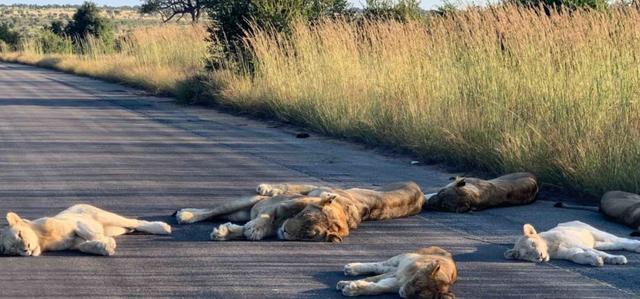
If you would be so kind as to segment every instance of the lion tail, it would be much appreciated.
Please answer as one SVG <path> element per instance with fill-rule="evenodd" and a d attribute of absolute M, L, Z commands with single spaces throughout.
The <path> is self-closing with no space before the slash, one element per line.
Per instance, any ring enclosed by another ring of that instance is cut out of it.
<path fill-rule="evenodd" d="M 599 212 L 599 207 L 593 206 L 589 206 L 575 205 L 567 204 L 562 202 L 558 202 L 554 204 L 554 207 L 558 208 L 562 208 L 580 210 L 585 210 L 590 211 Z"/>

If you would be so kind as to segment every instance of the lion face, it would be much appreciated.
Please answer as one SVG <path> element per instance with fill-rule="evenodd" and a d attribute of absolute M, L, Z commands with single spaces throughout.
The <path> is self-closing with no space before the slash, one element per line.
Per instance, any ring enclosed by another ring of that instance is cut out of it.
<path fill-rule="evenodd" d="M 519 238 L 512 249 L 507 250 L 504 254 L 505 258 L 510 259 L 518 259 L 537 263 L 544 262 L 548 262 L 550 258 L 548 251 L 547 243 L 537 233 L 533 226 L 529 224 L 525 224 L 523 228 L 523 236 Z"/>
<path fill-rule="evenodd" d="M 464 178 L 457 178 L 456 180 L 443 188 L 426 202 L 427 208 L 434 210 L 461 213 L 469 211 L 470 209 L 469 195 L 467 195 L 464 187 L 466 184 Z"/>
<path fill-rule="evenodd" d="M 36 234 L 27 222 L 14 213 L 7 213 L 7 220 L 9 223 L 9 227 L 4 229 L 0 235 L 0 252 L 6 255 L 23 256 L 39 256 L 41 252 L 39 245 L 39 239 Z"/>
<path fill-rule="evenodd" d="M 325 241 L 337 243 L 342 241 L 342 236 L 348 235 L 348 229 L 346 223 L 346 217 L 340 206 L 332 204 L 335 196 L 325 198 L 318 204 L 309 204 L 300 212 L 293 217 L 285 220 L 279 229 L 278 233 L 279 239 L 292 240 L 315 241 Z"/>
<path fill-rule="evenodd" d="M 287 240 L 325 241 L 329 225 L 326 215 L 322 213 L 322 208 L 314 205 L 309 205 L 302 211 L 293 217 L 286 220 L 279 229 L 278 234 L 279 238 Z"/>
<path fill-rule="evenodd" d="M 413 277 L 402 286 L 399 293 L 402 298 L 413 299 L 427 299 L 456 298 L 453 294 L 448 291 L 453 282 L 451 276 L 441 269 L 440 264 L 436 263 L 433 267 L 421 269 L 416 272 Z"/>

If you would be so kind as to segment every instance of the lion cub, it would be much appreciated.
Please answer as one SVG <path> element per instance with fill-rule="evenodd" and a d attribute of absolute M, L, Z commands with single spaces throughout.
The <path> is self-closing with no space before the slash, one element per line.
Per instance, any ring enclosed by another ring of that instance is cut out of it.
<path fill-rule="evenodd" d="M 627 264 L 626 256 L 609 254 L 600 250 L 624 250 L 640 253 L 640 241 L 623 238 L 602 231 L 580 221 L 573 221 L 560 224 L 551 230 L 538 234 L 532 225 L 526 223 L 523 228 L 523 236 L 518 239 L 513 249 L 507 250 L 504 255 L 506 259 L 518 259 L 533 262 L 546 262 L 552 259 L 563 259 L 572 261 L 576 263 L 595 266 L 602 266 L 606 264 Z"/>
<path fill-rule="evenodd" d="M 354 281 L 341 281 L 337 283 L 337 289 L 347 296 L 374 295 L 398 292 L 402 298 L 456 298 L 449 290 L 457 278 L 456 266 L 450 253 L 441 248 L 434 246 L 395 256 L 385 261 L 376 263 L 351 263 L 346 265 L 344 269 L 345 275 L 358 275 L 374 273 L 378 275 Z"/>
<path fill-rule="evenodd" d="M 30 221 L 22 218 L 10 211 L 6 216 L 9 226 L 0 232 L 0 253 L 5 255 L 38 256 L 44 251 L 77 250 L 86 253 L 109 256 L 115 254 L 116 244 L 113 237 L 137 230 L 153 234 L 171 234 L 171 228 L 168 224 L 161 222 L 151 222 L 123 217 L 86 204 L 77 204 L 52 217 L 45 217 Z"/>

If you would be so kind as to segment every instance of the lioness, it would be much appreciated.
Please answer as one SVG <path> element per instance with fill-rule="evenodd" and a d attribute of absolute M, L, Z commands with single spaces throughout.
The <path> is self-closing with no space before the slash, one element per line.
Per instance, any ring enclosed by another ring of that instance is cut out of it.
<path fill-rule="evenodd" d="M 113 237 L 127 233 L 134 230 L 156 234 L 171 234 L 171 228 L 168 224 L 161 222 L 151 222 L 123 217 L 86 204 L 77 204 L 52 217 L 45 217 L 30 221 L 22 218 L 10 211 L 6 216 L 9 226 L 0 232 L 0 253 L 7 255 L 40 256 L 42 252 L 49 251 L 69 250 L 70 249 L 92 254 L 110 256 L 115 253 L 116 245 Z"/>
<path fill-rule="evenodd" d="M 432 210 L 461 213 L 475 210 L 479 210 L 497 206 L 520 205 L 528 204 L 535 201 L 538 190 L 538 185 L 536 177 L 532 174 L 524 172 L 508 174 L 491 180 L 484 180 L 476 178 L 456 177 L 453 182 L 441 189 L 438 193 L 427 195 L 426 208 Z"/>
<path fill-rule="evenodd" d="M 343 189 L 294 184 L 282 184 L 276 185 L 262 184 L 256 189 L 259 195 L 243 199 L 212 209 L 183 209 L 177 212 L 176 216 L 179 223 L 192 223 L 214 217 L 231 221 L 248 221 L 243 225 L 225 223 L 214 229 L 211 234 L 211 239 L 219 241 L 233 239 L 261 240 L 266 237 L 277 235 L 280 239 L 339 242 L 364 220 L 379 220 L 403 217 L 420 213 L 424 200 L 424 196 L 418 185 L 412 182 L 391 184 L 374 190 L 357 188 Z"/>
<path fill-rule="evenodd" d="M 593 207 L 573 205 L 562 203 L 556 203 L 555 207 L 559 207 L 575 209 L 582 209 L 586 210 L 599 211 L 605 215 L 608 218 L 616 222 L 624 224 L 636 230 L 631 235 L 636 236 L 640 236 L 640 195 L 621 191 L 609 191 L 602 196 L 599 207 Z"/>
<path fill-rule="evenodd" d="M 523 228 L 523 236 L 518 239 L 513 249 L 507 250 L 504 255 L 506 259 L 518 259 L 533 262 L 546 262 L 552 259 L 563 259 L 572 261 L 579 264 L 585 264 L 595 266 L 602 266 L 606 264 L 627 264 L 626 256 L 609 254 L 600 250 L 622 250 L 640 252 L 640 241 L 623 238 L 602 231 L 580 221 L 573 221 L 560 224 L 551 230 L 538 234 L 532 225 L 526 223 Z"/>
<path fill-rule="evenodd" d="M 449 290 L 457 278 L 456 266 L 450 253 L 439 247 L 428 247 L 413 252 L 395 256 L 385 261 L 376 263 L 348 263 L 344 268 L 345 275 L 378 274 L 368 278 L 352 281 L 341 281 L 337 283 L 337 289 L 347 296 L 373 295 L 398 292 L 402 298 L 456 298 Z"/>

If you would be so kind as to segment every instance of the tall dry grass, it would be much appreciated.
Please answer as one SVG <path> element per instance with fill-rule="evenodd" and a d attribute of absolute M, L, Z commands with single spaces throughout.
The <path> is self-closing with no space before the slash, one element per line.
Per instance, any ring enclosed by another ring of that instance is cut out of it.
<path fill-rule="evenodd" d="M 145 88 L 152 91 L 174 93 L 181 83 L 201 71 L 204 66 L 208 43 L 204 40 L 207 35 L 205 28 L 198 26 L 165 25 L 154 27 L 140 28 L 133 30 L 125 35 L 115 52 L 112 45 L 106 45 L 99 39 L 89 38 L 78 45 L 74 47 L 70 40 L 64 41 L 67 45 L 61 53 L 46 54 L 38 40 L 27 40 L 18 52 L 8 52 L 0 53 L 0 60 L 17 62 L 43 66 L 77 74 L 121 82 Z"/>
<path fill-rule="evenodd" d="M 268 114 L 328 133 L 407 149 L 429 160 L 446 161 L 498 173 L 522 170 L 532 171 L 548 184 L 568 187 L 595 195 L 612 188 L 640 192 L 640 12 L 634 9 L 616 9 L 609 11 L 583 11 L 546 15 L 519 7 L 508 6 L 471 10 L 423 22 L 369 22 L 360 26 L 342 21 L 328 22 L 312 27 L 298 23 L 290 40 L 277 33 L 258 30 L 247 42 L 255 56 L 255 73 L 249 73 L 235 67 L 213 74 L 212 79 L 221 103 L 245 110 Z"/>

